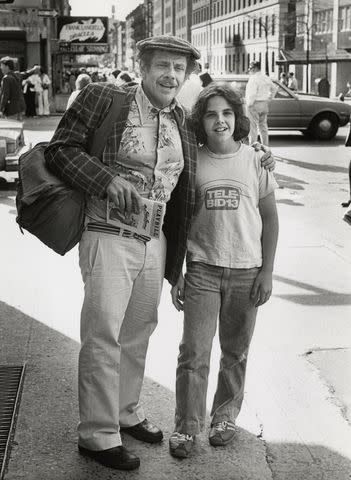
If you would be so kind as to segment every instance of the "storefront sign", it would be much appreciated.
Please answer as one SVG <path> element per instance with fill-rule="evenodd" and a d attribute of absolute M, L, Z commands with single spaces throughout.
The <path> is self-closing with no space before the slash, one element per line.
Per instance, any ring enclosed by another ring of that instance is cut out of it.
<path fill-rule="evenodd" d="M 84 45 L 85 44 L 107 44 L 108 34 L 108 17 L 69 17 L 65 16 L 63 17 L 58 17 L 57 24 L 58 38 L 59 42 L 66 42 L 72 44 Z"/>
<path fill-rule="evenodd" d="M 98 43 L 92 44 L 85 43 L 81 44 L 64 42 L 58 42 L 58 52 L 62 53 L 81 54 L 103 54 L 109 52 L 109 44 L 102 44 Z"/>

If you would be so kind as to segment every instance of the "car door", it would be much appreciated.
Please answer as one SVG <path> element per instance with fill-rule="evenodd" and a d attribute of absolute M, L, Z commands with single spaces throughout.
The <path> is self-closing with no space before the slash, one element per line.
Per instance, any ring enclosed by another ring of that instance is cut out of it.
<path fill-rule="evenodd" d="M 303 121 L 300 109 L 299 99 L 287 88 L 283 87 L 279 82 L 274 82 L 277 89 L 274 97 L 269 104 L 268 126 L 272 129 L 276 128 L 279 129 L 294 129 L 303 127 Z"/>

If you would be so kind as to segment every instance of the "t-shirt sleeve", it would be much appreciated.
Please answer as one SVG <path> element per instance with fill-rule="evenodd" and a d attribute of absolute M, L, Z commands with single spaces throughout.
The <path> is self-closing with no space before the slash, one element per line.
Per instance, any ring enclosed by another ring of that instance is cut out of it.
<path fill-rule="evenodd" d="M 280 187 L 279 186 L 275 178 L 274 173 L 267 170 L 261 166 L 261 157 L 263 156 L 263 152 L 258 152 L 257 159 L 258 163 L 259 181 L 259 199 L 263 199 L 271 193 L 276 189 Z"/>

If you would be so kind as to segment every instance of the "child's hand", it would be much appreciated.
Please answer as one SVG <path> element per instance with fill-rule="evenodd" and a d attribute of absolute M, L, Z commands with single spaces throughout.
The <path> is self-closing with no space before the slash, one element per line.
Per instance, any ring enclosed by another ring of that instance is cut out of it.
<path fill-rule="evenodd" d="M 256 307 L 260 306 L 267 302 L 271 296 L 272 288 L 272 273 L 267 271 L 261 270 L 258 274 L 253 285 L 250 296 L 254 303 Z"/>
<path fill-rule="evenodd" d="M 183 308 L 184 296 L 184 278 L 182 274 L 180 274 L 179 278 L 176 284 L 176 285 L 173 286 L 171 290 L 172 302 L 175 307 L 178 311 L 183 311 L 184 307 Z"/>
<path fill-rule="evenodd" d="M 275 164 L 276 162 L 272 154 L 272 151 L 266 146 L 258 142 L 254 142 L 251 146 L 252 147 L 257 151 L 261 151 L 265 152 L 261 159 L 261 164 L 266 170 L 273 171 L 275 168 Z"/>

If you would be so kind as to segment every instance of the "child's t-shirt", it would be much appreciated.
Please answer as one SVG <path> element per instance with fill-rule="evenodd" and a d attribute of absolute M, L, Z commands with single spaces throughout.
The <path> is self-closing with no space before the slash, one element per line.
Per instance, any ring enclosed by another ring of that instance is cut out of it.
<path fill-rule="evenodd" d="M 279 187 L 272 173 L 261 167 L 262 152 L 256 152 L 252 147 L 242 144 L 235 154 L 214 154 L 206 146 L 199 148 L 196 181 L 196 206 L 187 246 L 187 262 L 196 261 L 218 266 L 233 268 L 247 268 L 260 267 L 262 263 L 262 249 L 261 245 L 262 223 L 258 208 L 259 200 L 265 197 Z"/>

